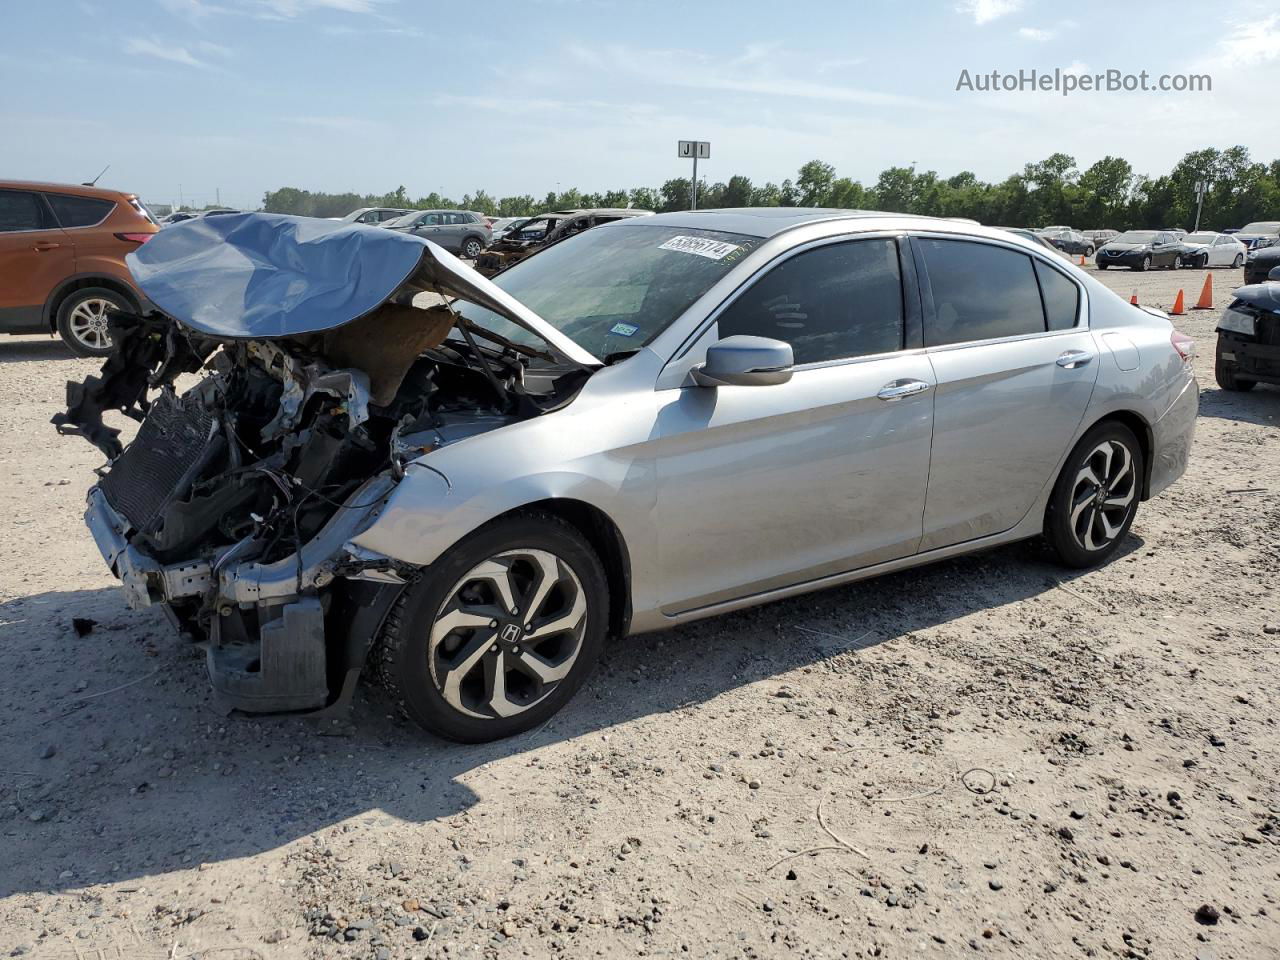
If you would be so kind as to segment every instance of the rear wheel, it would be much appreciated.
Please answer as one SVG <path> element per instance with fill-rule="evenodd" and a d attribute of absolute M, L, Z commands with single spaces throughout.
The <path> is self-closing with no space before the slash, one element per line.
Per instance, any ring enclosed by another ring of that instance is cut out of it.
<path fill-rule="evenodd" d="M 1133 432 L 1118 422 L 1105 422 L 1091 429 L 1068 457 L 1051 496 L 1046 515 L 1045 538 L 1060 561 L 1069 566 L 1083 568 L 1101 564 L 1113 555 L 1132 524 L 1141 494 L 1141 479 L 1144 475 L 1142 450 Z"/>
<path fill-rule="evenodd" d="M 473 236 L 467 238 L 464 242 L 462 249 L 463 258 L 474 260 L 483 252 L 483 242 L 478 238 Z"/>
<path fill-rule="evenodd" d="M 73 291 L 64 299 L 57 312 L 57 332 L 74 354 L 83 357 L 102 357 L 110 353 L 112 345 L 107 323 L 107 312 L 130 312 L 135 309 L 127 299 L 115 291 L 100 287 L 89 287 Z"/>
<path fill-rule="evenodd" d="M 1095 248 L 1091 245 L 1085 247 L 1084 253 L 1088 258 L 1093 256 L 1095 252 Z"/>
<path fill-rule="evenodd" d="M 1238 253 L 1235 257 L 1232 263 L 1232 268 L 1238 269 L 1242 267 L 1244 262 L 1243 254 Z"/>
<path fill-rule="evenodd" d="M 603 568 L 596 554 L 576 529 L 552 515 L 534 514 L 503 519 L 480 529 L 430 566 L 429 576 L 409 587 L 391 612 L 374 656 L 380 679 L 408 717 L 433 733 L 462 742 L 484 742 L 514 735 L 542 723 L 560 709 L 583 683 L 600 654 L 607 628 L 609 598 Z"/>
<path fill-rule="evenodd" d="M 1181 255 L 1176 255 L 1173 264 L 1173 270 L 1182 269 L 1183 265 L 1183 259 Z"/>

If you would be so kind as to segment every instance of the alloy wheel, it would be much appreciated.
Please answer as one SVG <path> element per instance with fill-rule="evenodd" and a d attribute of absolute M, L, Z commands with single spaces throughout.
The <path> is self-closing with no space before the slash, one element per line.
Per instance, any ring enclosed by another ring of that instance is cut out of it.
<path fill-rule="evenodd" d="M 432 623 L 427 652 L 431 677 L 440 695 L 452 708 L 468 716 L 486 719 L 511 717 L 528 710 L 547 697 L 571 671 L 581 651 L 588 617 L 586 595 L 579 576 L 566 562 L 546 550 L 527 549 L 504 552 L 475 566 L 454 585 Z"/>
<path fill-rule="evenodd" d="M 109 333 L 106 316 L 107 312 L 116 308 L 115 304 L 105 299 L 95 297 L 84 300 L 77 304 L 70 314 L 67 323 L 73 337 L 84 346 L 93 350 L 104 350 L 110 348 L 112 343 Z"/>
<path fill-rule="evenodd" d="M 1099 443 L 1085 459 L 1075 478 L 1071 493 L 1070 528 L 1074 539 L 1084 550 L 1095 551 L 1105 549 L 1117 538 L 1136 505 L 1138 488 L 1132 453 L 1124 443 L 1109 439 Z"/>
<path fill-rule="evenodd" d="M 481 243 L 473 239 L 465 243 L 464 254 L 468 259 L 474 259 L 478 257 L 482 249 Z"/>

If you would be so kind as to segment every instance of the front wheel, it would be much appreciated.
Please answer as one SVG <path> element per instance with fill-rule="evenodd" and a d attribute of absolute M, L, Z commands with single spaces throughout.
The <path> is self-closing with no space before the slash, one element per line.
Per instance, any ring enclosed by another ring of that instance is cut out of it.
<path fill-rule="evenodd" d="M 1144 466 L 1142 450 L 1132 431 L 1118 422 L 1105 422 L 1089 431 L 1069 456 L 1056 483 L 1047 508 L 1045 524 L 1045 538 L 1058 559 L 1067 566 L 1085 568 L 1103 563 L 1113 555 L 1132 524 L 1141 495 Z"/>
<path fill-rule="evenodd" d="M 429 731 L 456 741 L 479 743 L 507 737 L 539 725 L 559 710 L 583 683 L 601 653 L 608 622 L 609 597 L 602 564 L 578 530 L 551 514 L 531 514 L 494 521 L 462 541 L 429 568 L 428 576 L 409 587 L 390 613 L 373 657 L 381 681 L 405 714 Z"/>
<path fill-rule="evenodd" d="M 1093 256 L 1095 252 L 1095 248 L 1092 246 L 1087 246 L 1084 251 L 1085 256 L 1089 257 Z"/>
<path fill-rule="evenodd" d="M 88 287 L 71 292 L 59 307 L 56 320 L 57 332 L 72 352 L 81 357 L 103 357 L 111 353 L 112 343 L 108 328 L 107 317 L 108 312 L 132 312 L 135 308 L 122 295 L 110 289 L 98 287 Z"/>
<path fill-rule="evenodd" d="M 1098 261 L 1096 265 L 1098 270 L 1104 270 L 1108 269 L 1108 265 L 1100 261 Z"/>
<path fill-rule="evenodd" d="M 1215 353 L 1215 380 L 1223 390 L 1233 392 L 1246 392 L 1256 387 L 1257 381 L 1239 376 L 1239 366 L 1236 361 L 1227 359 L 1223 356 L 1224 352 L 1233 353 L 1233 344 L 1219 335 Z"/>
<path fill-rule="evenodd" d="M 1177 270 L 1182 269 L 1183 265 L 1183 259 L 1181 255 L 1176 255 L 1173 264 L 1173 269 Z"/>
<path fill-rule="evenodd" d="M 1242 267 L 1244 262 L 1244 258 L 1243 255 L 1238 253 L 1234 259 L 1232 263 L 1232 268 L 1238 269 Z"/>
<path fill-rule="evenodd" d="M 462 252 L 464 258 L 474 260 L 479 257 L 483 249 L 483 243 L 479 238 L 473 237 L 468 237 L 463 245 Z"/>
<path fill-rule="evenodd" d="M 1152 261 L 1150 256 L 1148 255 L 1143 257 L 1142 261 L 1137 267 L 1133 268 L 1139 271 L 1144 272 L 1150 269 Z"/>

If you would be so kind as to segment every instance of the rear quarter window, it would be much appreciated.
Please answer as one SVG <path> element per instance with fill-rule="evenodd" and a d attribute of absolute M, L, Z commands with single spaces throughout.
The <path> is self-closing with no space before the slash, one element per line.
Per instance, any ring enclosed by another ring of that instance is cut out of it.
<path fill-rule="evenodd" d="M 918 238 L 914 241 L 922 255 L 933 300 L 933 315 L 926 324 L 925 337 L 927 347 L 1045 332 L 1046 326 L 1040 291 L 1031 257 L 1009 249 L 971 241 Z"/>
<path fill-rule="evenodd" d="M 1049 266 L 1036 261 L 1033 266 L 1040 284 L 1047 327 L 1050 331 L 1071 329 L 1076 326 L 1080 294 L 1077 285 L 1061 273 Z"/>
<path fill-rule="evenodd" d="M 102 222 L 115 207 L 115 202 L 99 198 L 52 194 L 45 195 L 58 221 L 63 228 L 88 227 Z"/>

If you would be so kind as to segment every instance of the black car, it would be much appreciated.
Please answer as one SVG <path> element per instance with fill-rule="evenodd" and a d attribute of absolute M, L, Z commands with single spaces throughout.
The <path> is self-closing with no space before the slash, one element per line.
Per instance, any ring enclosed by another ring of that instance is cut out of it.
<path fill-rule="evenodd" d="M 1046 228 L 1036 232 L 1053 247 L 1067 254 L 1091 256 L 1095 253 L 1095 245 L 1092 239 L 1077 231 L 1067 228 Z"/>
<path fill-rule="evenodd" d="M 1244 265 L 1244 284 L 1256 284 L 1266 282 L 1272 269 L 1280 265 L 1280 245 L 1253 250 L 1249 253 Z"/>
<path fill-rule="evenodd" d="M 1237 239 L 1243 243 L 1251 250 L 1255 250 L 1280 245 L 1280 221 L 1256 221 L 1248 224 L 1236 232 Z"/>
<path fill-rule="evenodd" d="M 1098 250 L 1095 260 L 1098 269 L 1104 270 L 1112 266 L 1121 266 L 1143 271 L 1155 267 L 1182 268 L 1186 249 L 1177 235 L 1167 231 L 1134 230 L 1124 232 L 1110 240 Z"/>
<path fill-rule="evenodd" d="M 1215 364 L 1215 377 L 1220 387 L 1230 391 L 1248 391 L 1259 382 L 1280 384 L 1280 268 L 1275 268 L 1272 281 L 1244 286 L 1234 292 L 1235 298 L 1219 319 L 1217 326 L 1218 335 Z"/>

